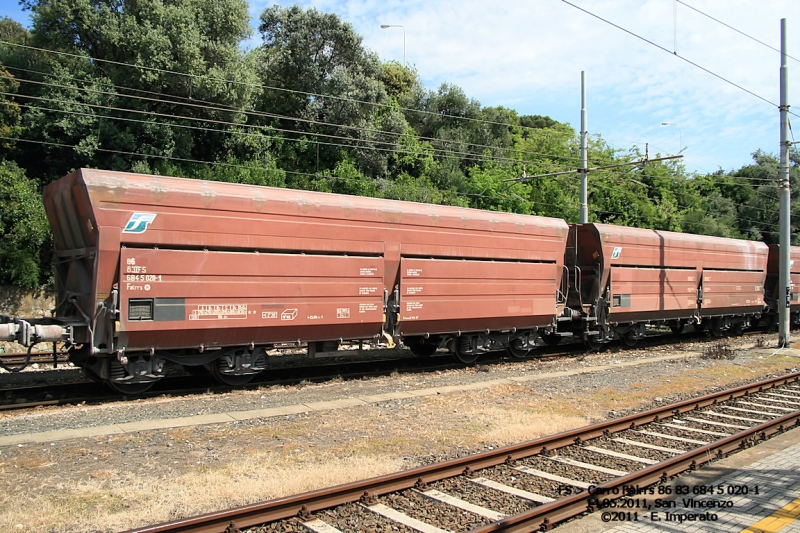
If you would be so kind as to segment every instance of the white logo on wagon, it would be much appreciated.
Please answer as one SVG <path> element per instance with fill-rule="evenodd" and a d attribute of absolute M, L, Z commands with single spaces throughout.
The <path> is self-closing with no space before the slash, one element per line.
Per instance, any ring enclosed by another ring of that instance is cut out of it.
<path fill-rule="evenodd" d="M 345 319 L 350 318 L 350 308 L 337 308 L 337 318 L 340 319 Z"/>
<path fill-rule="evenodd" d="M 154 221 L 157 215 L 152 213 L 133 213 L 121 233 L 139 234 L 144 233 L 147 229 L 148 225 Z"/>
<path fill-rule="evenodd" d="M 619 258 L 622 250 L 622 247 L 615 247 L 613 250 L 611 257 L 612 259 L 616 259 Z"/>

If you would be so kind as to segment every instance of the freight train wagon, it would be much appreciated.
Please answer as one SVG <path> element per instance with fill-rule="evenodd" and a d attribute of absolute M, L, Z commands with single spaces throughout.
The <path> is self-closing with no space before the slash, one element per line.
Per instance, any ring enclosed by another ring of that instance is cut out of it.
<path fill-rule="evenodd" d="M 551 331 L 566 302 L 566 277 L 563 263 L 568 227 L 563 220 L 389 200 L 98 170 L 81 169 L 44 188 L 44 203 L 53 232 L 57 308 L 53 320 L 20 320 L 2 325 L 0 336 L 28 344 L 63 340 L 71 347 L 69 360 L 119 391 L 138 393 L 163 376 L 167 360 L 194 370 L 205 368 L 223 383 L 242 384 L 266 367 L 267 350 L 281 343 L 308 343 L 312 352 L 348 339 L 392 343 L 401 339 L 418 355 L 430 354 L 440 346 L 448 346 L 461 361 L 473 362 L 481 352 L 503 348 L 522 356 L 536 346 L 541 331 Z"/>
<path fill-rule="evenodd" d="M 779 307 L 779 245 L 769 245 L 768 274 L 765 286 L 765 298 L 767 306 L 767 321 L 769 325 L 777 324 Z M 800 326 L 800 246 L 791 246 L 790 251 L 790 284 L 787 302 L 790 308 L 790 323 L 793 328 Z"/>
<path fill-rule="evenodd" d="M 632 346 L 644 334 L 646 324 L 667 324 L 677 333 L 687 324 L 694 324 L 717 336 L 729 330 L 738 335 L 764 312 L 765 281 L 767 277 L 768 245 L 759 242 L 599 224 L 570 225 L 566 264 L 570 272 L 568 312 L 572 312 L 572 321 L 559 321 L 559 333 L 578 335 L 596 349 L 615 337 Z"/>
<path fill-rule="evenodd" d="M 156 176 L 82 169 L 46 187 L 44 199 L 54 236 L 57 306 L 54 319 L 7 319 L 0 327 L 0 338 L 32 347 L 37 342 L 66 342 L 72 363 L 118 390 L 135 394 L 163 376 L 166 361 L 182 365 L 191 372 L 208 371 L 225 384 L 242 384 L 267 367 L 267 350 L 278 345 L 307 343 L 310 356 L 319 355 L 349 339 L 391 344 L 401 341 L 422 357 L 446 347 L 461 362 L 472 363 L 483 353 L 504 348 L 511 356 L 525 356 L 542 341 L 552 343 L 574 336 L 596 350 L 617 337 L 630 346 L 644 335 L 646 324 L 667 324 L 677 333 L 690 323 L 717 337 L 727 330 L 739 334 L 763 315 L 774 323 L 777 303 L 777 249 L 757 242 L 597 224 L 567 225 L 563 220 L 415 203 Z M 795 290 L 790 293 L 793 323 L 800 323 L 800 301 Z M 800 267 L 792 266 L 793 287 L 800 286 Z M 800 247 L 792 248 L 793 265 L 800 265 Z"/>

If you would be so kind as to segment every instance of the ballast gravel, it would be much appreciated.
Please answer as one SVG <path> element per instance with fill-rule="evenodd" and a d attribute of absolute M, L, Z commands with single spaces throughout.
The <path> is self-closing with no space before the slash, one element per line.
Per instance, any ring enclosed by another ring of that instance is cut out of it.
<path fill-rule="evenodd" d="M 353 461 L 352 465 L 372 457 L 399 459 L 406 468 L 463 456 L 518 440 L 496 429 L 521 424 L 514 417 L 524 416 L 523 424 L 541 424 L 538 435 L 557 432 L 552 424 L 555 419 L 568 419 L 572 427 L 687 398 L 780 373 L 799 365 L 798 357 L 775 359 L 742 351 L 729 360 L 697 356 L 715 343 L 687 342 L 684 346 L 652 347 L 642 350 L 609 349 L 605 352 L 544 360 L 512 361 L 451 370 L 270 387 L 254 390 L 137 400 L 115 404 L 51 407 L 0 414 L 0 435 L 11 435 L 257 409 L 320 402 L 444 386 L 457 386 L 446 394 L 376 402 L 360 406 L 209 425 L 0 448 L 0 494 L 13 495 L 14 504 L 0 508 L 0 527 L 37 532 L 114 531 L 286 495 L 282 492 L 254 493 L 249 483 L 285 473 L 280 468 L 293 463 L 324 469 L 325 462 Z M 412 530 L 389 522 L 357 503 L 340 509 L 313 513 L 342 531 L 404 532 Z M 552 498 L 563 496 L 563 484 L 527 475 L 504 464 L 485 477 L 498 482 Z M 437 503 L 413 492 L 399 496 L 410 513 L 427 513 L 459 528 L 485 523 L 485 519 L 469 513 L 441 514 Z M 450 488 L 468 502 L 513 514 L 519 504 L 491 489 L 476 491 L 454 479 Z M 589 482 L 603 482 L 606 473 L 578 474 L 574 468 L 540 457 L 516 462 Z M 673 454 L 625 445 L 603 436 L 590 444 L 645 458 L 666 459 Z M 206 485 L 207 506 L 192 492 L 186 501 L 172 501 L 177 487 L 169 481 L 188 477 Z M 691 445 L 628 431 L 613 435 L 673 448 L 688 449 Z M 279 533 L 301 531 L 304 527 L 292 519 L 257 530 Z M 676 353 L 684 357 L 623 368 L 620 363 Z M 43 517 L 37 509 L 71 509 L 71 502 L 85 502 L 73 512 Z M 501 385 L 491 384 L 497 380 L 538 375 L 548 378 Z M 612 368 L 591 373 L 552 375 L 607 364 Z M 564 451 L 564 456 L 589 462 L 590 451 Z M 630 463 L 606 457 L 595 463 L 612 468 Z M 235 494 L 230 500 L 213 499 L 222 489 Z M 281 464 L 279 468 L 261 458 L 267 453 Z M 234 467 L 245 462 L 252 471 L 240 472 Z M 702 387 L 692 385 L 699 374 L 705 376 Z M 727 339 L 732 346 L 755 341 Z M 333 478 L 324 487 L 351 479 Z M 447 493 L 447 481 L 433 486 Z M 488 384 L 477 388 L 460 388 L 483 382 Z M 655 385 L 660 385 L 661 396 L 654 396 Z"/>
<path fill-rule="evenodd" d="M 344 380 L 338 379 L 323 383 L 304 383 L 288 386 L 271 386 L 253 390 L 239 390 L 218 394 L 211 393 L 172 397 L 168 396 L 107 404 L 42 407 L 27 411 L 0 412 L 0 435 L 12 435 L 68 429 L 104 426 L 148 420 L 158 420 L 289 406 L 328 401 L 332 399 L 352 398 L 436 387 L 467 385 L 479 382 L 550 373 L 604 365 L 613 365 L 682 351 L 697 353 L 707 348 L 708 343 L 695 343 L 663 347 L 651 347 L 645 350 L 621 350 L 617 345 L 602 353 L 580 353 L 555 359 L 515 361 L 427 373 L 416 373 L 373 378 Z M 520 383 L 540 393 L 557 395 L 578 396 L 606 387 L 612 381 L 622 386 L 640 381 L 635 372 L 625 366 L 607 371 L 574 375 L 569 378 L 549 381 L 534 380 Z M 686 361 L 672 360 L 657 364 L 667 372 L 705 364 L 707 360 L 687 357 Z M 1 374 L 0 387 L 6 375 Z M 418 400 L 408 399 L 403 402 L 413 402 Z"/>
<path fill-rule="evenodd" d="M 514 515 L 522 513 L 535 507 L 536 503 L 507 494 L 503 492 L 474 483 L 462 477 L 445 480 L 432 484 L 429 488 L 453 495 L 473 504 L 508 515 Z"/>

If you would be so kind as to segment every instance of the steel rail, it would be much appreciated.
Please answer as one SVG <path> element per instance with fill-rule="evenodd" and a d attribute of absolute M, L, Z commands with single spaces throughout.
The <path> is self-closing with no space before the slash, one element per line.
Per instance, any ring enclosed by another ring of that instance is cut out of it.
<path fill-rule="evenodd" d="M 53 364 L 53 356 L 52 352 L 32 352 L 30 362 L 31 364 L 38 363 Z M 2 353 L 0 356 L 0 360 L 10 363 L 19 363 L 26 359 L 26 353 Z M 57 363 L 64 363 L 68 362 L 68 352 L 57 352 Z"/>
<path fill-rule="evenodd" d="M 359 365 L 368 366 L 415 361 L 418 365 L 409 362 L 409 368 L 403 368 L 401 372 L 422 372 L 455 368 L 463 368 L 464 364 L 452 361 L 444 354 L 439 354 L 442 360 L 442 364 L 433 364 L 434 358 L 401 357 L 378 359 L 358 359 L 330 364 L 322 364 L 312 361 L 312 365 L 291 365 L 270 367 L 263 377 L 258 376 L 246 385 L 235 387 L 245 389 L 267 385 L 277 385 L 296 382 L 302 378 L 274 378 L 275 373 L 294 371 L 299 373 L 307 370 L 333 368 L 338 370 L 329 374 L 316 374 L 311 377 L 301 377 L 312 382 L 319 382 L 335 377 L 349 378 L 387 374 L 382 370 L 362 372 L 354 369 L 342 373 L 342 364 L 355 367 Z M 105 402 L 124 401 L 130 398 L 149 398 L 166 394 L 175 395 L 197 394 L 208 390 L 217 391 L 230 390 L 231 386 L 218 384 L 210 385 L 203 383 L 202 387 L 188 386 L 184 388 L 163 388 L 159 386 L 149 391 L 138 394 L 113 394 L 109 392 L 79 396 L 61 393 L 58 400 L 42 400 L 17 403 L 0 401 L 0 411 L 10 411 L 27 409 L 42 406 L 73 404 L 84 402 Z M 566 343 L 556 346 L 540 347 L 535 354 L 521 359 L 509 358 L 497 355 L 505 352 L 486 353 L 488 358 L 479 360 L 478 365 L 487 365 L 531 361 L 545 361 L 562 357 L 570 357 L 580 353 L 575 348 L 579 343 Z M 78 388 L 95 383 L 87 378 L 83 381 L 68 384 L 25 386 L 20 387 L 0 388 L 0 393 L 5 392 L 24 398 L 37 397 L 48 393 L 53 395 L 53 388 L 61 389 Z M 642 348 L 653 345 L 678 344 L 692 339 L 692 334 L 684 334 L 683 338 L 674 336 L 655 334 L 642 339 L 636 348 Z M 19 358 L 25 354 L 0 354 L 0 362 L 4 356 Z M 748 332 L 739 337 L 758 336 L 762 332 Z M 52 356 L 48 359 L 40 362 L 43 364 L 52 363 Z M 32 355 L 43 355 L 51 352 L 39 352 Z M 59 362 L 68 364 L 68 358 L 63 361 L 59 357 Z M 4 374 L 0 371 L 0 384 Z M 720 342 L 719 338 L 708 342 Z M 392 367 L 391 372 L 400 370 Z M 32 359 L 31 363 L 39 362 Z M 162 384 L 170 378 L 165 378 Z"/>
<path fill-rule="evenodd" d="M 751 428 L 721 440 L 684 453 L 676 457 L 599 485 L 594 488 L 566 498 L 542 505 L 525 513 L 495 522 L 484 527 L 474 529 L 469 533 L 481 533 L 500 532 L 509 533 L 539 531 L 546 531 L 554 524 L 579 515 L 596 510 L 594 503 L 595 495 L 616 494 L 624 495 L 624 487 L 646 487 L 655 483 L 663 482 L 687 470 L 695 470 L 699 465 L 741 448 L 748 441 L 761 441 L 794 425 L 800 427 L 800 410 Z"/>
<path fill-rule="evenodd" d="M 125 533 L 221 533 L 303 515 L 316 511 L 358 501 L 369 501 L 381 495 L 404 490 L 521 459 L 567 446 L 586 440 L 657 421 L 664 417 L 691 411 L 800 380 L 798 372 L 719 392 L 584 427 L 470 456 L 288 497 L 131 530 Z M 681 472 L 697 463 L 697 459 L 719 449 L 723 453 L 736 449 L 742 441 L 753 435 L 771 434 L 800 418 L 799 411 L 698 449 L 598 486 L 606 489 L 614 486 L 653 483 Z M 568 497 L 475 530 L 474 533 L 486 533 L 492 531 L 534 531 L 544 523 L 549 524 L 587 512 L 590 495 L 586 492 Z"/>

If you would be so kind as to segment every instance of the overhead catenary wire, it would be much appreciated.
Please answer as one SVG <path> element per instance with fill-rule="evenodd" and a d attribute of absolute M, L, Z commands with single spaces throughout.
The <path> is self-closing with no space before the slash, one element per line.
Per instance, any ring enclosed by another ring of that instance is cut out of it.
<path fill-rule="evenodd" d="M 127 87 L 114 84 L 113 88 L 141 92 L 163 97 L 155 98 L 131 95 L 83 87 L 69 86 L 23 78 L 14 78 L 19 82 L 86 92 L 111 96 L 129 98 L 152 102 L 186 106 L 195 108 L 257 116 L 338 128 L 370 133 L 375 133 L 401 137 L 407 136 L 406 133 L 325 122 L 307 118 L 276 114 L 263 111 L 239 109 L 214 102 Z M 452 142 L 470 147 L 481 148 L 519 153 L 525 155 L 548 157 L 555 159 L 578 160 L 578 157 L 527 151 L 513 148 L 488 145 L 459 140 L 453 140 L 423 136 L 416 136 L 417 139 L 440 143 Z M 62 77 L 39 71 L 10 66 L 3 66 L 7 68 L 45 76 Z M 307 132 L 300 130 L 279 129 L 273 128 L 277 131 L 293 132 L 316 136 L 318 132 Z M 66 76 L 67 79 L 88 82 L 92 81 L 74 77 Z M 190 101 L 173 101 L 163 99 L 164 97 Z M 532 129 L 537 132 L 543 131 L 539 129 Z M 511 123 L 505 126 L 512 127 Z M 550 135 L 549 130 L 545 135 Z"/>
<path fill-rule="evenodd" d="M 255 133 L 233 130 L 223 130 L 201 126 L 168 122 L 155 122 L 127 117 L 121 117 L 106 115 L 101 115 L 72 110 L 34 106 L 20 103 L 16 105 L 32 110 L 88 117 L 98 119 L 104 119 L 142 124 L 152 124 L 191 130 L 213 132 L 232 135 L 250 137 L 274 139 L 283 141 L 304 142 L 304 139 L 295 139 L 277 136 L 273 136 L 262 133 Z M 317 142 L 320 144 L 332 146 L 389 151 L 395 153 L 417 153 L 412 151 L 377 147 L 368 147 L 356 145 L 346 145 L 338 143 Z M 549 167 L 544 161 L 526 161 L 513 159 L 515 160 L 505 160 L 515 164 L 536 165 L 540 167 Z M 566 175 L 576 173 L 574 169 L 567 170 L 552 166 L 546 169 L 557 175 L 561 174 Z M 45 99 L 41 97 L 30 97 L 34 98 L 78 105 L 105 107 L 94 104 L 85 104 L 72 101 L 53 99 Z M 772 180 L 765 178 L 755 178 L 740 177 L 736 179 L 755 182 L 771 182 Z M 718 182 L 726 179 L 725 176 L 715 177 L 705 175 L 703 179 L 710 179 Z M 476 161 L 481 160 L 481 156 L 468 157 L 468 155 L 461 158 Z M 453 151 L 443 151 L 445 156 L 461 154 Z M 670 179 L 677 180 L 678 176 L 664 176 Z M 141 114 L 151 114 L 140 110 L 133 110 Z M 383 144 L 390 144 L 382 141 L 372 141 Z M 195 120 L 203 122 L 202 118 L 193 118 Z M 169 115 L 175 118 L 184 118 L 184 117 Z M 546 176 L 530 176 L 534 177 L 548 177 Z M 649 160 L 654 163 L 658 160 Z M 624 163 L 620 165 L 626 165 L 631 163 Z M 267 131 L 271 128 L 264 127 Z"/>
<path fill-rule="evenodd" d="M 352 126 L 329 123 L 298 117 L 293 117 L 258 111 L 238 109 L 231 106 L 222 106 L 216 102 L 212 104 L 216 106 L 214 109 L 227 112 L 238 113 L 251 114 L 301 122 L 306 122 L 326 126 L 344 128 L 348 128 L 362 131 L 401 136 L 405 134 L 383 130 L 376 130 L 368 128 L 360 128 Z M 420 139 L 440 143 L 450 143 L 491 149 L 501 151 L 510 151 L 527 155 L 531 155 L 565 160 L 578 159 L 577 155 L 572 157 L 563 155 L 551 154 L 539 152 L 532 152 L 506 147 L 500 147 L 488 145 L 483 145 L 462 141 L 442 139 L 420 136 L 416 137 Z M 207 104 L 211 103 L 206 101 L 174 95 L 114 85 L 114 87 L 127 90 L 157 95 L 168 98 L 193 101 L 188 103 L 165 100 L 155 99 L 153 100 L 177 105 L 192 105 L 196 107 L 204 107 L 200 104 Z M 31 49 L 49 52 L 84 59 L 92 59 L 87 56 L 52 50 L 0 40 L 0 44 L 6 44 Z M 182 73 L 149 67 L 107 60 L 97 60 L 130 67 L 135 68 L 139 68 L 161 72 L 184 75 Z M 443 153 L 452 153 L 453 155 L 468 154 L 473 158 L 469 160 L 480 160 L 493 157 L 466 152 L 457 152 L 433 148 Z M 280 131 L 299 133 L 297 134 L 312 136 L 329 136 L 329 134 L 325 134 L 318 132 L 307 132 L 299 130 L 292 130 L 284 129 Z M 17 67 L 5 66 L 5 68 L 12 68 L 45 76 L 64 77 L 38 71 Z M 412 112 L 434 114 L 438 116 L 445 116 L 453 118 L 466 118 L 452 115 L 442 115 L 428 111 L 409 108 L 401 108 Z M 304 94 L 313 94 L 317 96 L 336 98 L 348 101 L 367 103 L 357 100 L 349 99 L 327 95 L 321 95 L 314 93 L 305 93 L 301 91 L 295 91 Z M 510 126 L 510 124 L 502 122 L 483 121 L 478 119 L 469 119 L 489 124 L 495 124 L 499 125 Z M 385 141 L 366 139 L 358 139 L 359 141 L 375 143 L 392 144 Z M 112 93 L 114 96 L 132 98 L 138 98 L 137 96 Z M 535 132 L 540 132 L 543 130 L 536 128 L 519 127 Z M 67 88 L 88 91 L 94 91 L 96 90 L 77 87 L 69 87 Z M 185 74 L 186 76 L 209 79 L 218 79 L 194 75 Z M 351 137 L 339 137 L 337 138 L 351 141 L 355 139 Z M 17 78 L 18 81 L 29 82 L 34 81 L 23 78 Z M 603 162 L 602 160 L 592 158 L 592 162 Z M 230 80 L 221 80 L 233 83 L 244 83 Z M 320 143 L 335 146 L 339 145 L 336 143 Z M 249 84 L 261 87 L 270 88 L 269 86 L 264 86 L 256 84 Z M 80 78 L 70 77 L 66 78 L 77 80 Z M 579 9 L 582 9 L 567 2 L 565 2 Z M 285 137 L 280 137 L 283 139 L 293 140 Z M 286 91 L 293 92 L 293 90 L 285 89 Z M 313 140 L 309 142 L 319 142 Z M 371 147 L 361 147 L 369 149 Z"/>
<path fill-rule="evenodd" d="M 190 163 L 238 168 L 246 170 L 264 170 L 280 174 L 287 174 L 308 177 L 317 180 L 329 180 L 349 182 L 361 182 L 362 180 L 326 174 L 314 174 L 275 168 L 267 168 L 214 161 L 206 161 L 159 154 L 150 154 L 102 148 L 92 148 L 92 150 L 108 153 L 166 160 L 171 160 Z M 26 139 L 17 137 L 0 136 L 0 140 L 14 141 L 54 146 L 65 148 L 80 148 L 80 146 L 46 141 Z M 480 197 L 491 198 L 491 196 L 478 193 L 470 193 L 457 191 L 441 190 L 442 194 L 450 193 L 460 196 Z M 545 205 L 557 208 L 564 208 L 560 205 L 527 200 L 530 204 Z"/>
<path fill-rule="evenodd" d="M 692 10 L 724 26 L 756 42 L 781 54 L 781 50 L 770 45 L 738 29 L 706 13 L 697 8 L 692 6 L 681 0 L 676 0 L 676 3 L 679 3 Z M 799 60 L 786 53 L 787 58 L 800 62 Z"/>
<path fill-rule="evenodd" d="M 14 96 L 48 102 L 63 103 L 100 109 L 191 121 L 196 121 L 244 128 L 254 130 L 275 131 L 321 137 L 340 140 L 351 141 L 355 144 L 332 143 L 320 141 L 311 141 L 318 144 L 359 149 L 370 149 L 381 151 L 407 153 L 417 153 L 413 151 L 403 150 L 399 143 L 387 141 L 346 137 L 320 133 L 307 132 L 263 126 L 237 123 L 208 118 L 177 115 L 141 110 L 81 102 L 28 95 L 23 95 L 0 91 L 0 95 Z M 446 156 L 458 156 L 464 159 L 476 161 L 491 160 L 515 163 L 521 163 L 525 161 L 517 159 L 440 149 L 431 147 L 432 152 L 438 152 Z M 243 135 L 247 134 L 230 130 L 222 130 L 162 122 L 138 121 L 145 123 L 156 124 L 223 133 L 229 133 Z M 308 142 L 308 140 L 282 137 L 262 133 L 262 137 L 277 139 L 294 142 Z M 103 115 L 95 115 L 86 113 L 87 116 L 125 121 L 129 118 Z M 380 144 L 401 148 L 385 148 L 377 146 L 365 146 L 357 144 L 358 142 Z M 48 108 L 36 108 L 50 111 L 77 114 L 77 112 Z"/>
<path fill-rule="evenodd" d="M 361 180 L 332 175 L 307 173 L 276 168 L 268 168 L 213 161 L 208 161 L 157 154 L 151 154 L 103 148 L 91 148 L 94 151 L 147 158 L 178 161 L 189 163 L 237 168 L 250 171 L 255 170 L 267 171 L 273 173 L 295 175 L 313 178 L 317 180 L 321 179 L 350 182 L 357 182 Z M 80 148 L 80 146 L 53 142 L 27 139 L 15 137 L 0 136 L 0 140 L 14 141 L 67 148 Z M 528 199 L 526 201 L 532 205 L 547 206 L 563 210 L 564 205 L 555 204 Z M 469 193 L 457 191 L 451 191 L 458 196 L 492 198 L 493 196 L 480 193 Z M 599 209 L 595 209 L 591 212 L 624 216 L 629 216 L 631 214 Z M 772 223 L 750 219 L 744 219 L 750 222 L 756 222 L 762 225 L 775 227 Z M 597 186 L 611 190 L 607 185 L 592 182 Z M 616 178 L 612 172 L 604 171 L 612 179 Z M 690 209 L 689 207 L 675 206 L 684 209 Z M 708 224 L 698 223 L 703 226 L 710 227 Z M 441 191 L 444 195 L 449 191 Z"/>
<path fill-rule="evenodd" d="M 308 132 L 276 128 L 268 126 L 250 125 L 226 121 L 165 113 L 156 113 L 148 111 L 69 100 L 26 95 L 0 91 L 0 95 L 13 96 L 70 105 L 133 113 L 137 114 L 156 115 L 165 118 L 214 123 L 236 127 L 241 127 L 260 130 L 286 132 L 314 136 L 314 132 Z M 24 104 L 16 104 L 29 109 L 90 117 L 100 119 L 105 119 L 137 123 L 156 124 L 174 127 L 242 136 L 255 136 L 293 142 L 308 142 L 307 139 L 299 139 L 260 133 L 256 134 L 233 130 L 226 130 L 168 122 L 155 122 L 124 117 L 86 113 L 70 110 L 56 108 L 32 106 Z M 353 144 L 330 143 L 318 141 L 311 141 L 324 145 L 362 149 L 372 149 L 404 153 L 417 153 L 412 151 L 403 150 L 402 145 L 384 140 L 366 139 L 336 136 L 328 134 L 319 134 L 320 136 L 354 142 Z M 457 151 L 431 147 L 432 152 L 447 156 L 459 156 L 466 160 L 477 161 L 489 159 L 517 164 L 522 163 L 544 165 L 543 161 L 530 161 Z M 388 146 L 399 147 L 394 149 L 359 145 L 358 142 L 381 144 Z M 767 179 L 739 177 L 743 179 L 753 181 L 770 181 Z M 571 173 L 575 171 L 553 168 L 557 172 Z M 631 163 L 626 162 L 621 164 L 626 165 Z M 114 93 L 102 92 L 111 95 Z M 58 87 L 66 86 L 54 85 Z"/>
<path fill-rule="evenodd" d="M 734 215 L 737 221 L 743 221 L 757 224 L 763 227 L 773 228 L 777 228 L 779 224 L 762 220 L 754 219 L 741 216 L 738 212 Z M 700 209 L 696 206 L 686 206 L 679 203 L 673 204 L 676 208 L 685 212 L 697 210 L 705 214 L 711 215 L 712 213 Z M 601 182 L 595 180 L 589 184 L 609 191 L 615 190 L 609 186 Z M 629 217 L 631 213 L 625 213 L 597 210 L 592 210 L 595 212 L 602 212 Z M 770 213 L 777 214 L 777 210 L 769 211 L 757 208 L 756 209 L 761 210 L 768 214 Z M 619 178 L 611 173 L 608 177 L 612 179 L 617 179 Z M 703 226 L 712 227 L 708 224 L 698 223 Z M 652 205 L 652 207 L 657 208 L 657 205 Z"/>
<path fill-rule="evenodd" d="M 567 0 L 560 0 L 568 5 L 626 33 L 651 45 L 673 56 L 678 58 L 726 83 L 727 83 L 777 108 L 779 106 L 773 102 L 714 72 L 709 69 L 698 64 L 681 55 L 666 48 L 634 32 L 616 24 Z M 800 117 L 799 115 L 790 111 L 790 114 Z"/>
<path fill-rule="evenodd" d="M 250 87 L 286 92 L 319 98 L 334 99 L 354 103 L 379 107 L 383 107 L 387 104 L 378 103 L 332 95 L 328 95 L 255 83 L 251 83 L 210 76 L 205 76 L 140 65 L 135 65 L 128 63 L 89 56 L 31 46 L 0 39 L 0 44 L 15 46 L 27 49 L 63 55 L 95 62 L 100 62 L 166 74 L 221 82 Z M 398 109 L 405 111 L 443 117 L 494 125 L 508 125 L 507 123 L 484 120 L 475 118 L 398 106 Z M 536 128 L 520 126 L 525 129 L 535 130 Z"/>
<path fill-rule="evenodd" d="M 229 166 L 237 166 L 228 164 L 213 162 L 193 160 L 186 160 L 193 162 L 207 164 L 223 164 Z M 232 112 L 236 112 L 251 113 L 249 112 L 232 108 L 224 109 L 220 108 L 216 110 L 222 110 Z M 468 119 L 490 124 L 498 124 L 508 126 L 508 124 L 488 121 L 484 121 L 477 119 Z M 175 116 L 173 117 L 179 119 L 200 120 L 204 120 L 204 119 L 193 117 L 185 117 Z M 557 156 L 553 154 L 536 154 L 548 157 L 568 159 L 563 156 Z M 328 125 L 336 127 L 345 127 L 347 126 L 311 121 L 315 123 L 323 125 Z M 311 132 L 307 132 L 288 130 L 291 132 L 310 135 L 315 135 Z M 283 171 L 289 173 L 302 174 L 312 176 L 316 175 L 289 171 Z M 130 98 L 135 98 L 134 96 L 128 95 L 117 94 L 114 96 L 120 96 Z M 410 110 L 419 113 L 432 113 L 424 110 Z M 162 101 L 161 103 L 181 104 L 180 102 L 176 102 Z M 171 98 L 177 98 L 184 99 L 184 97 L 165 95 Z M 287 119 L 294 120 L 298 120 L 297 117 L 284 117 Z M 107 118 L 116 119 L 119 117 L 108 117 L 98 116 L 98 118 Z M 507 148 L 495 147 L 490 147 L 494 149 L 507 150 Z M 363 139 L 358 139 L 370 142 L 382 143 L 382 141 L 370 141 Z M 454 118 L 468 118 L 449 115 L 444 115 Z M 393 133 L 391 132 L 385 132 L 381 130 L 370 130 L 383 133 Z M 153 155 L 147 154 L 139 154 L 146 157 L 150 157 Z M 331 179 L 346 179 L 332 176 Z M 346 99 L 342 99 L 345 100 L 359 102 L 358 100 Z M 98 151 L 110 151 L 112 150 L 101 149 Z M 141 67 L 133 65 L 128 65 L 137 68 L 141 68 Z M 138 89 L 128 89 L 135 91 L 142 91 Z M 437 141 L 446 141 L 441 139 L 433 139 Z M 469 144 L 457 141 L 453 141 L 462 144 Z M 275 116 L 278 118 L 285 118 L 278 115 Z M 215 130 L 209 129 L 209 131 L 221 131 L 219 130 Z M 371 131 L 366 129 L 362 129 L 362 131 Z M 182 160 L 179 158 L 173 158 L 171 159 Z M 79 103 L 79 105 L 85 105 L 87 104 Z M 348 137 L 347 140 L 354 140 Z M 334 143 L 331 143 L 333 145 L 340 146 Z M 116 151 L 119 153 L 125 153 L 127 152 L 122 152 Z M 251 168 L 253 167 L 243 167 L 241 168 Z M 467 193 L 470 195 L 475 195 L 472 193 Z M 303 93 L 307 95 L 312 93 Z M 521 162 L 517 160 L 513 160 L 516 162 Z M 85 58 L 85 56 L 76 56 L 81 57 Z M 383 105 L 381 104 L 372 104 L 375 105 Z M 68 54 L 73 56 L 76 54 Z M 136 110 L 128 110 L 132 112 Z M 457 154 L 456 152 L 452 152 L 453 154 Z M 338 97 L 330 97 L 333 98 L 340 98 Z M 364 103 L 371 103 L 369 102 L 361 102 Z M 238 126 L 241 124 L 235 124 Z"/>

